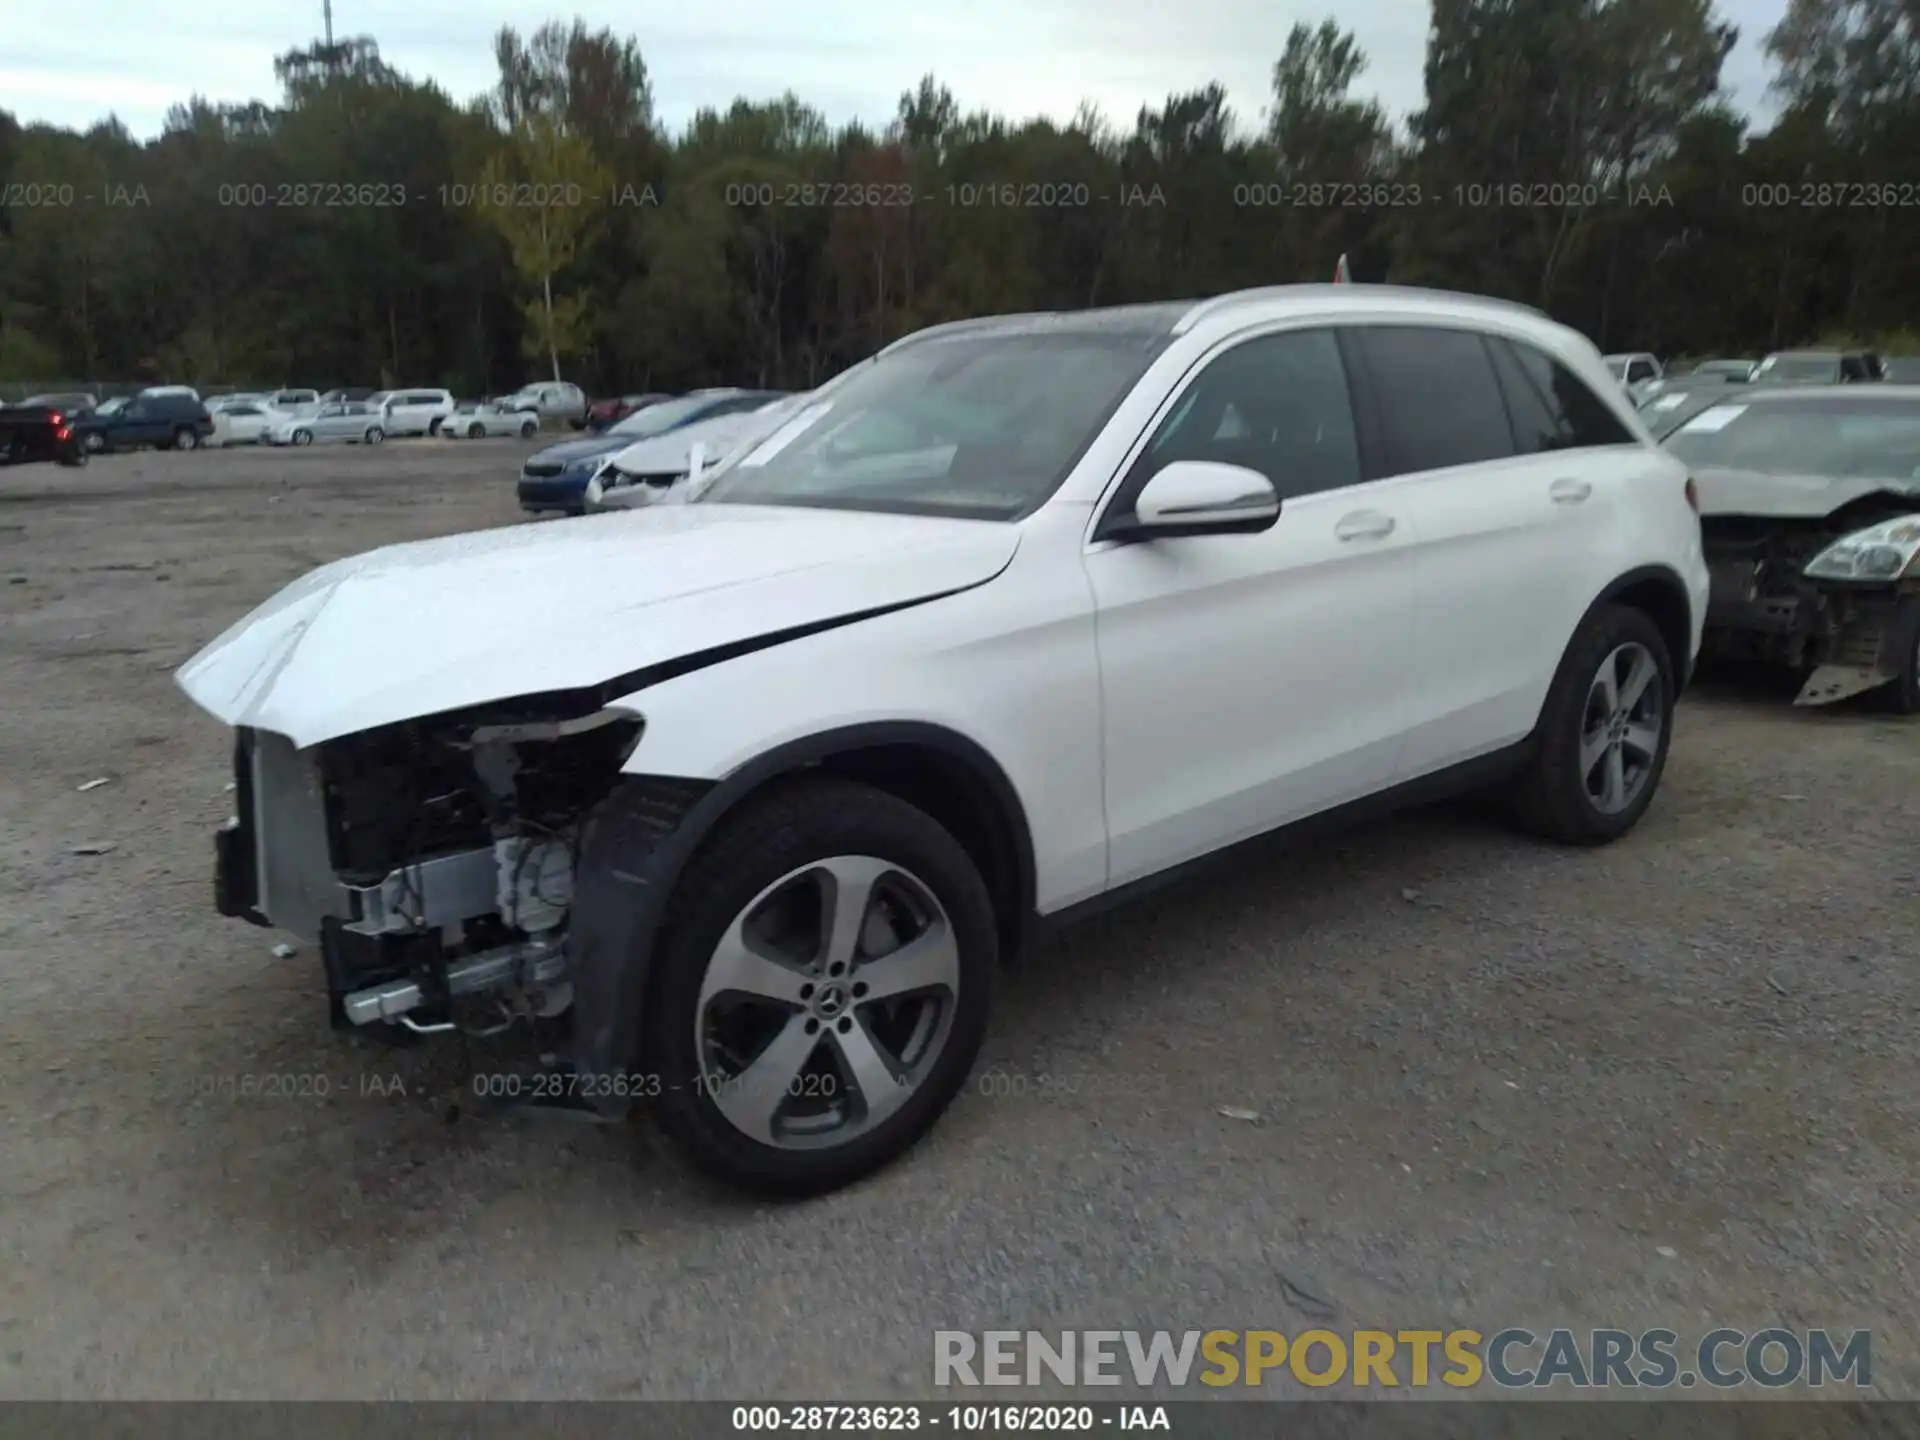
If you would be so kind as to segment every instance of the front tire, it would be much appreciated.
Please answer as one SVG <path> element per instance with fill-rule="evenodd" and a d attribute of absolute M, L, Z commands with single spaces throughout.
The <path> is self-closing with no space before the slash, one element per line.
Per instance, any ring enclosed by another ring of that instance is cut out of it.
<path fill-rule="evenodd" d="M 1663 772 L 1671 741 L 1673 708 L 1677 689 L 1672 659 L 1659 627 L 1641 610 L 1608 604 L 1590 614 L 1568 648 L 1541 712 L 1534 754 L 1515 784 L 1512 798 L 1515 815 L 1527 830 L 1564 844 L 1591 846 L 1609 843 L 1631 830 L 1651 803 Z"/>
<path fill-rule="evenodd" d="M 365 443 L 369 445 L 378 445 L 382 443 L 385 437 L 384 432 L 379 426 L 369 427 L 365 433 L 364 438 Z"/>
<path fill-rule="evenodd" d="M 293 431 L 291 438 L 292 443 L 297 446 L 306 446 L 312 444 L 314 438 L 311 432 L 304 429 Z"/>
<path fill-rule="evenodd" d="M 189 428 L 181 428 L 175 432 L 173 439 L 173 448 L 182 451 L 191 451 L 198 447 L 198 437 L 195 431 Z"/>
<path fill-rule="evenodd" d="M 1896 610 L 1889 641 L 1897 660 L 1896 678 L 1885 693 L 1884 705 L 1895 713 L 1908 716 L 1920 713 L 1920 596 L 1908 596 L 1901 600 Z"/>
<path fill-rule="evenodd" d="M 526 421 L 520 426 L 519 433 L 522 439 L 531 439 L 537 434 L 538 426 L 534 421 Z"/>
<path fill-rule="evenodd" d="M 985 1033 L 998 958 L 995 916 L 986 885 L 964 848 L 930 816 L 886 792 L 837 778 L 785 782 L 727 818 L 690 862 L 668 903 L 643 1018 L 644 1063 L 660 1077 L 662 1124 L 704 1170 L 750 1190 L 790 1195 L 818 1193 L 849 1183 L 903 1153 L 933 1125 L 963 1085 Z"/>
<path fill-rule="evenodd" d="M 99 433 L 89 433 L 84 437 L 83 444 L 84 448 L 87 452 L 96 454 L 104 451 L 106 447 L 105 439 Z"/>

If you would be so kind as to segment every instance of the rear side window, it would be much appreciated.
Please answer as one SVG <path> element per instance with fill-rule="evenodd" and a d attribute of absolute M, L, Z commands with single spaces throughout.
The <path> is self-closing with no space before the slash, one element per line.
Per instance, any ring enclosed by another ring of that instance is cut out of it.
<path fill-rule="evenodd" d="M 1636 443 L 1622 421 L 1575 373 L 1532 345 L 1499 337 L 1486 338 L 1512 420 L 1517 449 L 1521 454 Z"/>
<path fill-rule="evenodd" d="M 1645 360 L 1637 360 L 1630 362 L 1626 378 L 1629 383 L 1635 383 L 1654 378 L 1656 372 L 1653 364 Z"/>
<path fill-rule="evenodd" d="M 1421 326 L 1356 327 L 1350 333 L 1374 387 L 1376 404 L 1384 426 L 1384 468 L 1379 478 L 1507 458 L 1516 453 L 1507 411 L 1488 347 L 1478 332 Z"/>

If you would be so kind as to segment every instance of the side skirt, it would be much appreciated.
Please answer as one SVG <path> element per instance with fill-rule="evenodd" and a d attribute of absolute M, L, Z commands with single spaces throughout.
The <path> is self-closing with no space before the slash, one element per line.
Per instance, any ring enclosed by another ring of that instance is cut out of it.
<path fill-rule="evenodd" d="M 1280 837 L 1297 844 L 1350 828 L 1365 821 L 1497 786 L 1520 772 L 1534 754 L 1535 738 L 1531 735 L 1508 747 L 1263 832 L 1049 914 L 1032 916 L 1028 929 L 1028 947 L 1104 912 L 1127 904 Z"/>

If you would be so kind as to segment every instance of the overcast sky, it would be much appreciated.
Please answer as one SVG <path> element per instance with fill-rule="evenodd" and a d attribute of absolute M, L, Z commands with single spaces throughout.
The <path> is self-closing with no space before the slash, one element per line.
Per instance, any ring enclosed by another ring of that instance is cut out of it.
<path fill-rule="evenodd" d="M 1333 14 L 1354 32 L 1372 63 L 1358 85 L 1400 117 L 1420 103 L 1428 7 L 1420 0 L 1095 0 L 963 0 L 950 4 L 903 3 L 899 0 L 728 0 L 722 4 L 579 0 L 546 13 L 637 37 L 648 65 L 660 117 L 677 131 L 698 107 L 795 91 L 836 124 L 855 119 L 881 123 L 893 117 L 900 94 L 930 70 L 952 89 L 963 109 L 988 108 L 1019 119 L 1042 114 L 1065 120 L 1085 98 L 1126 126 L 1141 106 L 1219 80 L 1243 124 L 1257 123 L 1269 90 L 1271 69 L 1292 23 Z M 198 93 L 221 103 L 277 98 L 273 56 L 322 32 L 322 0 L 188 0 L 156 22 L 150 5 L 128 0 L 83 0 L 80 6 L 10 23 L 0 53 L 0 105 L 21 119 L 84 127 L 114 112 L 142 138 L 157 133 L 169 106 Z M 431 78 L 462 101 L 491 87 L 491 36 L 505 23 L 530 31 L 546 16 L 540 8 L 496 0 L 335 0 L 335 35 L 372 35 L 386 60 L 414 78 Z M 1741 107 L 1757 115 L 1769 114 L 1761 39 L 1785 9 L 1786 0 L 1718 0 L 1719 12 L 1742 30 L 1725 78 Z"/>

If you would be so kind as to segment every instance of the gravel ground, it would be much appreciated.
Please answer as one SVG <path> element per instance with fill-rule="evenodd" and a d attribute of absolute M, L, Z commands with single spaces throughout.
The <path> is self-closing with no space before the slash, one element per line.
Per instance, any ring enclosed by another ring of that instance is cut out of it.
<path fill-rule="evenodd" d="M 1920 952 L 1920 728 L 1864 713 L 1798 713 L 1776 689 L 1705 685 L 1685 702 L 1661 799 L 1632 838 L 1597 854 L 1542 848 L 1460 809 L 1418 812 L 1303 849 L 1273 843 L 1052 942 L 1009 976 L 978 1082 L 915 1154 L 859 1187 L 803 1206 L 759 1206 L 712 1187 L 666 1149 L 647 1120 L 609 1129 L 467 1107 L 452 1051 L 392 1051 L 327 1029 L 316 954 L 273 957 L 275 935 L 216 917 L 210 906 L 210 833 L 230 809 L 226 734 L 173 688 L 171 670 L 234 618 L 316 563 L 382 543 L 517 521 L 509 480 L 524 447 L 510 442 L 109 457 L 84 470 L 0 471 L 0 1375 L 6 1397 L 864 1397 L 926 1393 L 935 1328 L 1304 1328 L 1331 1306 L 1336 1327 L 1670 1326 L 1691 1339 L 1718 1325 L 1872 1327 L 1879 1391 L 1919 1397 L 1914 955 Z M 263 1074 L 297 1077 L 292 1098 L 201 1093 Z"/>

